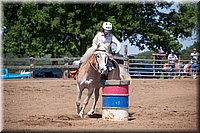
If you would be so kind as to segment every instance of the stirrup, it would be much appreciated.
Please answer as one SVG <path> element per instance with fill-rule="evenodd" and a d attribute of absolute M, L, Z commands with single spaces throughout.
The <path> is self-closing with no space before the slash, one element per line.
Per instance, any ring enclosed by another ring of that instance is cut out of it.
<path fill-rule="evenodd" d="M 76 73 L 73 78 L 75 79 L 73 80 L 76 80 L 79 70 L 79 68 Z"/>

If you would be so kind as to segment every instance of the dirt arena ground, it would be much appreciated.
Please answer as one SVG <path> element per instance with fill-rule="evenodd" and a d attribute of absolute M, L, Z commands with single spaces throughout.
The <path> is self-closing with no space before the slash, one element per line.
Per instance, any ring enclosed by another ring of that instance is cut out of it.
<path fill-rule="evenodd" d="M 132 79 L 132 83 L 129 87 L 129 114 L 130 118 L 129 121 L 106 121 L 102 119 L 102 114 L 101 104 L 102 98 L 100 96 L 94 116 L 81 119 L 76 113 L 76 108 L 75 101 L 77 93 L 75 80 L 55 79 L 20 79 L 18 80 L 8 80 L 2 81 L 3 89 L 3 122 L 3 131 L 100 131 L 98 132 L 107 131 L 174 131 L 193 131 L 197 132 L 198 130 L 198 80 L 196 79 Z M 86 109 L 87 112 L 93 101 L 93 97 L 92 97 Z M 85 89 L 83 96 L 84 97 L 87 92 Z"/>

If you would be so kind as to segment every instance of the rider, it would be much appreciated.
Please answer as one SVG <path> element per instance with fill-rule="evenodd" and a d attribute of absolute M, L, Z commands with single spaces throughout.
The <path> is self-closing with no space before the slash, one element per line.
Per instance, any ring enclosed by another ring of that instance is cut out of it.
<path fill-rule="evenodd" d="M 112 33 L 111 30 L 112 32 L 112 23 L 108 22 L 104 22 L 102 27 L 103 29 L 103 31 L 102 32 L 98 32 L 93 39 L 92 43 L 92 47 L 91 47 L 88 49 L 80 60 L 80 63 L 79 68 L 81 64 L 88 60 L 91 55 L 92 57 L 92 54 L 96 51 L 94 50 L 98 50 L 99 47 L 104 47 L 107 53 L 108 51 L 109 53 L 110 48 L 112 43 L 115 43 L 117 47 L 115 53 L 118 53 L 119 52 L 121 48 L 121 44 L 118 40 Z M 111 67 L 112 69 L 114 68 L 112 67 Z"/>

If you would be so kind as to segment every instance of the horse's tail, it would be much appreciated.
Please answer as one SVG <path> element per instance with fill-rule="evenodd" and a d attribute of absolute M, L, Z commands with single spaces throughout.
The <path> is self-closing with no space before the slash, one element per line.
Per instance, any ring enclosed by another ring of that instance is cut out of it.
<path fill-rule="evenodd" d="M 120 79 L 123 80 L 130 80 L 130 84 L 131 82 L 131 77 L 129 73 L 127 72 L 123 66 L 119 65 L 120 71 Z"/>

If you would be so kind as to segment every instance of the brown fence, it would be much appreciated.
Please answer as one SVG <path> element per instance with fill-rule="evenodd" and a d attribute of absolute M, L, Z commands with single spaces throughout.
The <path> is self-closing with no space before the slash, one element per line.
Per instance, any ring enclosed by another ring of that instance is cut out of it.
<path fill-rule="evenodd" d="M 77 67 L 77 65 L 73 65 L 73 61 L 78 60 L 80 60 L 80 57 L 73 57 L 55 58 L 35 58 L 32 57 L 28 58 L 2 58 L 2 63 L 3 63 L 2 67 L 4 68 L 8 68 L 10 72 L 16 72 L 20 70 L 24 70 L 32 72 L 31 73 L 31 77 L 33 77 L 33 69 L 40 68 L 58 68 L 62 69 L 63 73 L 63 78 L 67 78 L 68 76 L 68 71 L 70 71 L 72 69 Z M 113 57 L 120 62 L 124 63 L 124 58 L 122 57 Z"/>

